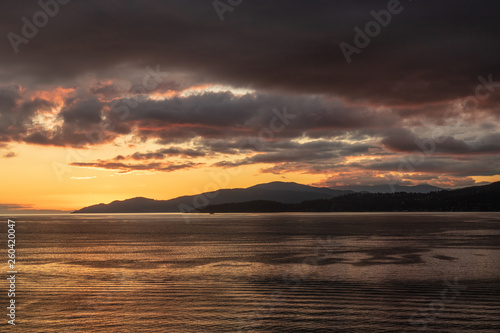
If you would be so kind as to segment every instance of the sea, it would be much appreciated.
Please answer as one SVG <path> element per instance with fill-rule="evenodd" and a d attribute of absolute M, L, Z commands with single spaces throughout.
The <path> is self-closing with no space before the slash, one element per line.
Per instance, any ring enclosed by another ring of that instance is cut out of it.
<path fill-rule="evenodd" d="M 291 213 L 287 214 L 186 214 L 34 215 L 1 216 L 2 272 L 4 282 L 0 286 L 2 315 L 1 332 L 182 332 L 316 332 L 500 332 L 500 213 Z M 15 221 L 15 326 L 8 323 L 9 290 L 8 244 L 8 219 Z"/>

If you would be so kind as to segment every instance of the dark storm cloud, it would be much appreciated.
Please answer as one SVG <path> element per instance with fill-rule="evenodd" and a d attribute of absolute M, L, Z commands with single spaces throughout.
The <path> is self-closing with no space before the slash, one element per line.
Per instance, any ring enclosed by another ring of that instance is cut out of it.
<path fill-rule="evenodd" d="M 104 123 L 110 125 L 106 131 L 110 136 L 134 132 L 142 140 L 154 139 L 163 144 L 178 143 L 199 137 L 217 139 L 258 137 L 262 135 L 267 138 L 293 138 L 305 135 L 317 138 L 337 136 L 342 134 L 339 130 L 348 130 L 360 128 L 378 128 L 398 123 L 398 116 L 388 111 L 380 111 L 369 108 L 345 106 L 341 101 L 321 96 L 302 96 L 257 94 L 235 95 L 229 92 L 210 93 L 160 100 L 123 98 L 108 102 L 102 102 L 91 96 L 87 99 L 67 100 L 58 117 L 65 122 L 54 134 L 45 136 L 53 136 L 57 134 L 60 138 L 58 145 L 62 144 L 64 140 L 60 132 L 70 139 L 67 144 L 74 144 L 74 140 L 69 133 L 84 134 L 93 131 Z M 108 140 L 100 140 L 97 144 L 106 143 Z M 262 131 L 272 132 L 263 135 Z M 42 142 L 38 140 L 29 142 Z"/>
<path fill-rule="evenodd" d="M 0 90 L 0 114 L 3 114 L 11 112 L 15 107 L 17 103 L 21 98 L 18 87 L 6 87 L 1 89 Z"/>
<path fill-rule="evenodd" d="M 86 127 L 90 125 L 94 125 L 99 123 L 102 121 L 101 114 L 101 109 L 103 106 L 102 102 L 94 98 L 93 98 L 81 101 L 78 101 L 73 104 L 71 104 L 67 107 L 63 108 L 59 115 L 63 118 L 66 124 L 75 124 L 81 127 Z"/>
<path fill-rule="evenodd" d="M 165 122 L 164 123 L 184 125 L 198 125 L 223 127 L 236 126 L 243 126 L 247 120 L 255 116 L 254 112 L 258 112 L 260 107 L 265 107 L 256 103 L 253 96 L 247 95 L 239 98 L 228 92 L 226 93 L 210 93 L 182 98 L 177 98 L 161 101 L 157 101 L 151 100 L 140 103 L 138 107 L 133 109 L 128 119 L 132 121 L 153 121 L 157 123 Z"/>
<path fill-rule="evenodd" d="M 75 1 L 61 7 L 58 13 L 28 43 L 19 46 L 19 54 L 14 53 L 8 38 L 3 38 L 0 45 L 0 78 L 7 81 L 22 77 L 28 82 L 59 82 L 90 72 L 119 74 L 119 69 L 124 63 L 141 69 L 148 65 L 161 64 L 164 70 L 180 70 L 197 73 L 204 79 L 260 89 L 277 89 L 298 92 L 336 94 L 350 99 L 397 105 L 454 99 L 471 95 L 478 83 L 477 76 L 492 74 L 497 80 L 500 73 L 498 59 L 500 52 L 497 2 L 492 0 L 479 2 L 443 0 L 401 1 L 404 11 L 392 18 L 392 22 L 359 54 L 354 54 L 352 64 L 348 65 L 339 46 L 342 41 L 353 44 L 355 26 L 362 28 L 373 19 L 369 11 L 386 9 L 388 1 L 304 1 L 300 2 L 256 0 L 244 2 L 233 11 L 225 13 L 226 19 L 221 23 L 210 1 L 118 1 Z M 35 1 L 12 1 L 0 15 L 0 34 L 5 36 L 10 32 L 21 34 L 23 15 L 30 19 L 40 8 Z"/>
<path fill-rule="evenodd" d="M 293 138 L 320 130 L 326 135 L 331 135 L 327 131 L 363 128 L 376 128 L 397 124 L 399 118 L 389 111 L 381 111 L 369 108 L 355 107 L 346 106 L 340 101 L 319 96 L 299 96 L 252 94 L 237 96 L 227 92 L 225 93 L 207 93 L 181 98 L 177 98 L 161 101 L 144 101 L 131 111 L 126 122 L 136 123 L 140 129 L 138 135 L 147 138 L 157 138 L 164 143 L 173 142 L 179 138 L 187 139 L 199 136 L 212 138 L 223 137 L 239 137 L 258 136 L 263 129 L 271 129 L 273 138 Z"/>

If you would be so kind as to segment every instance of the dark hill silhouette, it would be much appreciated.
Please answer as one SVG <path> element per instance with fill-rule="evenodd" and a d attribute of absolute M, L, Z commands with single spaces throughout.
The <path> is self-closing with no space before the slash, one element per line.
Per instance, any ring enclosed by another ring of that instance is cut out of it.
<path fill-rule="evenodd" d="M 315 200 L 303 202 L 298 204 L 286 204 L 262 200 L 240 203 L 231 203 L 220 205 L 212 205 L 200 210 L 201 212 L 216 213 L 291 212 L 378 212 L 415 211 L 500 211 L 500 181 L 489 185 L 472 187 L 449 191 L 445 190 L 431 193 L 408 193 L 404 192 L 390 193 L 356 193 L 340 196 L 330 199 Z"/>
<path fill-rule="evenodd" d="M 395 185 L 384 184 L 384 185 L 365 186 L 361 185 L 346 186 L 336 187 L 332 187 L 332 189 L 340 190 L 344 190 L 356 192 L 379 193 L 393 193 L 397 192 L 418 193 L 428 193 L 436 191 L 440 191 L 444 189 L 438 187 L 426 184 L 417 185 L 413 186 Z"/>
<path fill-rule="evenodd" d="M 148 213 L 171 212 L 185 212 L 197 209 L 201 209 L 210 204 L 215 205 L 229 203 L 238 203 L 257 200 L 264 200 L 283 203 L 298 203 L 309 200 L 328 199 L 345 194 L 352 193 L 352 191 L 332 190 L 333 189 L 315 187 L 289 182 L 273 182 L 253 186 L 246 189 L 225 189 L 212 192 L 208 192 L 193 196 L 184 196 L 169 200 L 154 200 L 141 197 L 120 201 L 114 201 L 108 204 L 100 204 L 87 207 L 74 212 L 75 213 Z"/>

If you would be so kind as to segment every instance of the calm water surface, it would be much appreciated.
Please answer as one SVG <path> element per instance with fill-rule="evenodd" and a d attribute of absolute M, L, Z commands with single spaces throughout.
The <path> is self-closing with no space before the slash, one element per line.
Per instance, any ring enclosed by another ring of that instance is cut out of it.
<path fill-rule="evenodd" d="M 192 215 L 188 221 L 179 215 L 159 214 L 131 215 L 3 216 L 2 241 L 6 253 L 7 217 L 16 220 L 17 249 L 16 328 L 7 327 L 5 313 L 1 331 L 26 332 L 378 332 L 500 332 L 500 213 L 395 213 L 391 214 L 316 214 Z M 7 306 L 6 283 L 0 299 Z M 3 271 L 7 272 L 5 256 Z"/>

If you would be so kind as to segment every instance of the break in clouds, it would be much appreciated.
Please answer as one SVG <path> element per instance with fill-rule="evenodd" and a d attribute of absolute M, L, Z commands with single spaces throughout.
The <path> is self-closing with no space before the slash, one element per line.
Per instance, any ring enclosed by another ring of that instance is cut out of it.
<path fill-rule="evenodd" d="M 133 139 L 136 153 L 74 163 L 83 167 L 130 171 L 167 172 L 211 166 L 226 168 L 254 165 L 269 173 L 298 172 L 324 175 L 324 185 L 385 183 L 389 174 L 401 183 L 428 183 L 451 187 L 474 183 L 471 177 L 498 175 L 500 89 L 498 5 L 492 1 L 401 1 L 399 5 L 403 9 L 348 63 L 340 45 L 344 42 L 355 46 L 357 35 L 375 17 L 370 13 L 386 9 L 388 1 L 245 1 L 225 14 L 222 22 L 211 1 L 119 1 L 71 1 L 58 4 L 57 13 L 49 17 L 45 25 L 30 30 L 38 12 L 55 1 L 11 1 L 8 11 L 0 13 L 1 48 L 0 57 L 0 157 L 16 158 L 16 144 L 92 149 Z M 28 41 L 12 40 L 12 33 Z M 29 39 L 23 32 L 32 32 Z"/>

